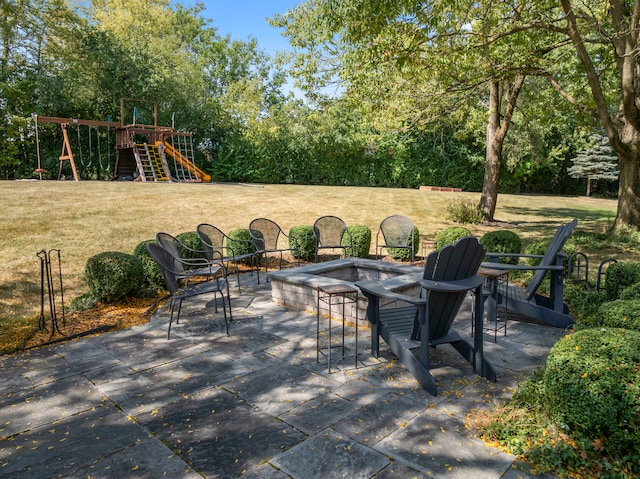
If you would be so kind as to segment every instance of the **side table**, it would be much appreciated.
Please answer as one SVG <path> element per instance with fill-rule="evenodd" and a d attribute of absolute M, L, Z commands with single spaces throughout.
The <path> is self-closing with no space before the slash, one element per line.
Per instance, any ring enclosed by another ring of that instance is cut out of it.
<path fill-rule="evenodd" d="M 332 306 L 342 306 L 342 312 L 341 316 L 342 322 L 342 358 L 345 358 L 345 305 L 350 303 L 355 305 L 355 366 L 357 369 L 358 351 L 358 310 L 357 306 L 358 296 L 358 288 L 344 284 L 334 284 L 336 285 L 319 286 L 317 294 L 317 362 L 319 362 L 319 358 L 323 348 L 320 347 L 320 306 L 321 302 L 327 304 L 328 308 L 328 319 L 329 323 L 327 356 L 328 360 L 328 369 L 331 373 L 331 351 L 333 347 L 331 343 L 332 331 Z"/>
<path fill-rule="evenodd" d="M 506 287 L 508 284 L 508 270 L 493 269 L 480 267 L 477 273 L 485 278 L 485 290 L 488 297 L 489 304 L 487 308 L 487 319 L 492 325 L 485 327 L 485 331 L 492 331 L 494 334 L 494 342 L 497 342 L 497 334 L 499 330 L 503 330 L 506 337 L 507 327 L 507 306 L 508 296 Z M 499 309 L 498 302 L 499 289 L 501 285 L 505 285 L 503 297 L 503 301 Z M 474 326 L 472 321 L 472 337 L 474 333 Z"/>

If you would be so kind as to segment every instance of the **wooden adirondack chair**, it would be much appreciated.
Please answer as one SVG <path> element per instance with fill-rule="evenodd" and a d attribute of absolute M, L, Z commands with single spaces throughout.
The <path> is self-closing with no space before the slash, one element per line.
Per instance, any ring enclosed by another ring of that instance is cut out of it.
<path fill-rule="evenodd" d="M 564 270 L 563 259 L 567 256 L 561 251 L 568 238 L 577 226 L 578 220 L 574 219 L 558 228 L 547 250 L 544 255 L 507 254 L 503 253 L 487 253 L 490 261 L 482 264 L 484 268 L 507 270 L 531 270 L 536 271 L 525 290 L 510 283 L 507 288 L 499 291 L 498 303 L 504 303 L 503 299 L 504 295 L 508 295 L 506 306 L 508 310 L 546 324 L 562 328 L 571 327 L 575 322 L 563 301 L 563 282 Z M 532 257 L 541 259 L 539 266 L 502 264 L 497 262 L 499 257 Z M 546 297 L 536 293 L 539 287 L 548 272 L 550 276 L 550 295 Z"/>
<path fill-rule="evenodd" d="M 387 290 L 375 281 L 360 281 L 355 283 L 368 300 L 367 316 L 372 328 L 371 342 L 372 354 L 377 358 L 379 354 L 379 337 L 383 338 L 392 351 L 418 381 L 425 390 L 434 395 L 438 393 L 435 380 L 429 371 L 429 348 L 442 344 L 450 344 L 473 366 L 476 373 L 495 382 L 496 376 L 494 368 L 483 357 L 483 334 L 475 334 L 473 345 L 464 340 L 451 326 L 468 292 L 474 291 L 475 305 L 473 312 L 475 325 L 478 331 L 482 331 L 483 301 L 483 278 L 476 273 L 485 254 L 484 249 L 475 237 L 465 237 L 439 251 L 430 252 L 425 263 L 423 278 L 420 282 L 422 289 L 421 295 L 417 297 L 400 294 Z M 414 349 L 419 349 L 419 354 L 414 354 Z"/>

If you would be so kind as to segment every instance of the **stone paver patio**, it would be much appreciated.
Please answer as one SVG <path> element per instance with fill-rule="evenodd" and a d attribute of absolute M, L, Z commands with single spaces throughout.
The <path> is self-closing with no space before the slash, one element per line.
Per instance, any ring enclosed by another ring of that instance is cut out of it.
<path fill-rule="evenodd" d="M 228 478 L 239 477 L 275 479 L 354 478 L 439 478 L 510 479 L 535 477 L 514 469 L 515 458 L 484 444 L 464 423 L 474 409 L 491 408 L 494 403 L 510 395 L 520 375 L 544 363 L 548 350 L 564 332 L 559 329 L 511 321 L 506 338 L 486 335 L 485 354 L 498 370 L 498 383 L 490 383 L 476 375 L 452 348 L 439 348 L 433 353 L 434 369 L 440 393 L 436 398 L 426 393 L 385 348 L 379 360 L 370 357 L 368 327 L 361 320 L 358 369 L 354 368 L 354 356 L 335 361 L 330 375 L 325 360 L 316 363 L 316 315 L 288 309 L 272 303 L 269 284 L 256 285 L 254 277 L 244 274 L 241 294 L 231 285 L 234 319 L 227 337 L 221 311 L 215 315 L 211 297 L 186 301 L 180 323 L 174 326 L 170 341 L 166 337 L 168 314 L 164 307 L 145 325 L 0 358 L 0 478 Z M 470 323 L 467 309 L 460 316 L 455 327 L 468 335 Z"/>

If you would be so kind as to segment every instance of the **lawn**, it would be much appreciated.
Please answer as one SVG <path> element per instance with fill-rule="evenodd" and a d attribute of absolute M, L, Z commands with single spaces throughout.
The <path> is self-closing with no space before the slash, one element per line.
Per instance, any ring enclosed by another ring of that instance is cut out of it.
<path fill-rule="evenodd" d="M 0 183 L 0 201 L 3 211 L 0 220 L 0 247 L 3 259 L 0 271 L 0 352 L 11 350 L 18 346 L 37 326 L 40 308 L 40 263 L 36 254 L 42 250 L 61 249 L 65 304 L 87 292 L 84 270 L 87 259 L 100 252 L 111 251 L 131 252 L 139 242 L 153 238 L 158 230 L 174 234 L 194 230 L 199 223 L 208 222 L 226 231 L 246 227 L 256 217 L 267 217 L 279 223 L 286 232 L 293 226 L 310 225 L 321 215 L 339 215 L 348 225 L 365 224 L 371 228 L 374 246 L 376 231 L 381 220 L 392 214 L 402 214 L 413 220 L 424 239 L 432 239 L 439 230 L 455 224 L 445 218 L 447 203 L 465 198 L 478 199 L 479 193 L 434 192 L 409 189 L 283 185 L 181 184 L 116 182 L 4 181 Z M 472 233 L 479 236 L 490 230 L 509 228 L 518 233 L 525 243 L 549 237 L 558 225 L 573 218 L 579 218 L 578 231 L 603 232 L 615 217 L 616 201 L 581 197 L 564 197 L 537 195 L 500 195 L 494 225 L 467 225 Z"/>

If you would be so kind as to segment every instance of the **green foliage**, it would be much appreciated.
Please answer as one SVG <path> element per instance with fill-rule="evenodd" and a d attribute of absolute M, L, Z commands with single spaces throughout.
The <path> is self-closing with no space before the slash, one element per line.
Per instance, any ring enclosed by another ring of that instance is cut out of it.
<path fill-rule="evenodd" d="M 447 204 L 446 209 L 446 218 L 457 223 L 470 224 L 480 224 L 483 220 L 483 212 L 479 205 L 476 201 L 469 199 L 461 199 L 463 200 L 452 201 Z"/>
<path fill-rule="evenodd" d="M 182 257 L 187 260 L 199 259 L 208 260 L 200 239 L 195 231 L 190 231 L 188 232 L 184 232 L 176 235 L 176 239 L 185 246 L 181 253 Z"/>
<path fill-rule="evenodd" d="M 152 258 L 147 249 L 147 244 L 151 243 L 156 244 L 155 240 L 147 240 L 138 244 L 134 249 L 133 254 L 140 262 L 142 266 L 147 285 L 151 288 L 155 288 L 156 289 L 165 287 L 164 279 L 161 271 L 154 259 Z"/>
<path fill-rule="evenodd" d="M 640 282 L 640 262 L 634 261 L 619 261 L 609 265 L 605 274 L 605 290 L 607 295 L 610 300 L 618 299 L 622 291 L 626 288 L 636 283 Z"/>
<path fill-rule="evenodd" d="M 250 233 L 248 229 L 236 229 L 229 232 L 226 247 L 234 252 L 236 256 L 253 253 L 255 250 L 255 246 L 252 241 Z M 248 264 L 251 262 L 251 258 L 247 258 L 239 262 L 242 263 Z"/>
<path fill-rule="evenodd" d="M 440 250 L 446 245 L 455 243 L 460 238 L 468 236 L 472 236 L 471 231 L 464 227 L 448 227 L 438 232 L 435 237 L 436 249 Z"/>
<path fill-rule="evenodd" d="M 515 232 L 508 230 L 498 230 L 486 233 L 481 237 L 480 242 L 485 248 L 486 252 L 509 253 L 520 253 L 522 245 L 520 237 Z M 519 259 L 518 257 L 499 257 L 497 262 L 509 264 L 517 264 Z"/>
<path fill-rule="evenodd" d="M 98 301 L 109 303 L 130 295 L 137 295 L 142 291 L 146 282 L 143 266 L 139 259 L 132 255 L 119 252 L 103 252 L 88 259 L 85 269 L 85 274 L 91 296 Z"/>
<path fill-rule="evenodd" d="M 579 323 L 581 327 L 587 327 L 597 328 L 602 327 L 631 329 L 640 331 L 640 300 L 618 300 L 605 302 L 599 308 L 596 314 L 589 316 Z"/>
<path fill-rule="evenodd" d="M 389 251 L 390 256 L 397 261 L 401 261 L 406 262 L 411 260 L 411 250 L 407 248 L 389 248 L 388 253 Z M 418 228 L 414 226 L 413 236 L 409 240 L 409 245 L 413 247 L 414 258 L 420 246 L 420 236 Z"/>
<path fill-rule="evenodd" d="M 342 245 L 346 246 L 345 251 L 345 255 L 354 257 L 367 258 L 370 252 L 372 235 L 371 230 L 367 225 L 351 225 L 347 227 L 353 243 L 353 251 L 347 235 L 344 235 L 342 239 Z"/>
<path fill-rule="evenodd" d="M 547 238 L 547 239 L 535 242 L 533 242 L 526 246 L 524 253 L 528 255 L 533 255 L 544 256 L 551 242 L 551 238 Z M 564 262 L 566 268 L 569 256 L 576 252 L 576 246 L 575 241 L 570 237 L 565 244 L 562 250 L 566 255 Z M 538 266 L 540 263 L 542 258 L 525 258 L 525 264 L 532 266 Z"/>
<path fill-rule="evenodd" d="M 619 296 L 620 300 L 640 300 L 640 282 L 631 285 L 627 287 L 622 290 Z"/>
<path fill-rule="evenodd" d="M 315 254 L 315 238 L 312 226 L 305 225 L 303 226 L 295 226 L 290 229 L 289 236 L 289 248 L 296 248 L 293 252 L 294 257 L 297 259 L 302 259 L 308 261 L 313 261 Z"/>
<path fill-rule="evenodd" d="M 545 391 L 544 402 L 551 416 L 568 430 L 602 443 L 602 448 L 610 454 L 628 458 L 636 472 L 640 472 L 640 455 L 636 446 L 640 441 L 640 422 L 637 417 L 640 406 L 640 331 L 611 328 L 593 328 L 581 330 L 564 338 L 553 347 L 549 354 L 543 377 Z"/>
<path fill-rule="evenodd" d="M 592 321 L 590 318 L 598 313 L 600 306 L 608 300 L 605 294 L 594 290 L 587 292 L 582 284 L 569 282 L 565 284 L 564 293 L 564 299 L 570 310 L 572 315 L 576 318 L 579 325 L 583 325 L 583 322 Z"/>
<path fill-rule="evenodd" d="M 543 256 L 548 248 L 550 244 L 551 239 L 546 239 L 528 244 L 525 249 L 524 253 L 528 255 L 532 255 Z M 540 264 L 541 258 L 525 258 L 525 264 L 532 266 L 537 266 Z"/>

